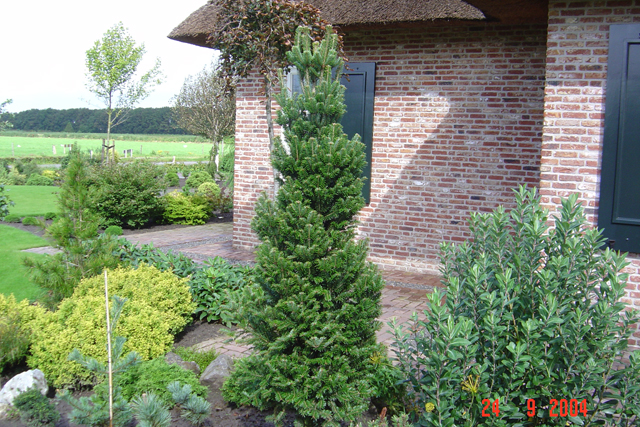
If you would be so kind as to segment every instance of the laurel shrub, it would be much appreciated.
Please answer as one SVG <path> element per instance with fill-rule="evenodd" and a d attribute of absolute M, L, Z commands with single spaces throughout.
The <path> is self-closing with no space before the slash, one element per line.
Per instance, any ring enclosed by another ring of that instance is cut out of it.
<path fill-rule="evenodd" d="M 469 221 L 472 239 L 462 244 L 441 244 L 444 292 L 435 291 L 428 296 L 428 305 L 422 317 L 415 315 L 408 327 L 396 328 L 395 351 L 409 386 L 416 426 L 540 426 L 591 425 L 618 426 L 637 425 L 640 420 L 640 353 L 628 351 L 628 343 L 639 314 L 622 302 L 628 275 L 622 271 L 627 264 L 625 255 L 604 248 L 602 232 L 588 226 L 582 206 L 574 195 L 563 201 L 559 216 L 553 218 L 554 227 L 548 225 L 548 212 L 542 208 L 536 191 L 521 187 L 516 193 L 516 207 L 510 213 L 499 207 L 490 214 L 472 214 Z"/>

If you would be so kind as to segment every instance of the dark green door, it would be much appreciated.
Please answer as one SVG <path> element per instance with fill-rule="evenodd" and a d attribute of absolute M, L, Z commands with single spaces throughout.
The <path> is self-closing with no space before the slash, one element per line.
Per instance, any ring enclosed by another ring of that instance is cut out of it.
<path fill-rule="evenodd" d="M 355 134 L 359 134 L 365 146 L 367 163 L 363 175 L 365 178 L 363 190 L 363 195 L 367 204 L 370 200 L 373 126 L 374 89 L 375 83 L 375 63 L 348 63 L 349 70 L 345 71 L 341 83 L 346 87 L 345 96 L 345 102 L 347 111 L 341 122 L 345 133 L 351 139 Z"/>
<path fill-rule="evenodd" d="M 602 163 L 601 189 L 598 226 L 605 229 L 604 233 L 613 249 L 631 252 L 640 252 L 640 24 L 611 25 L 606 99 L 605 124 Z"/>

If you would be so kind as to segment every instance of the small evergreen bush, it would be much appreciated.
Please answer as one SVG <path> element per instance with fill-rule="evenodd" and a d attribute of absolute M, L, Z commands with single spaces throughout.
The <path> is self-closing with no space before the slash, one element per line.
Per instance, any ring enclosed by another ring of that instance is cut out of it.
<path fill-rule="evenodd" d="M 243 298 L 237 306 L 242 327 L 253 335 L 247 340 L 253 347 L 252 354 L 237 361 L 233 372 L 223 385 L 223 395 L 228 401 L 274 411 L 274 421 L 279 424 L 287 409 L 295 412 L 298 424 L 337 426 L 342 421 L 353 421 L 366 410 L 375 391 L 372 382 L 375 369 L 369 358 L 383 349 L 376 343 L 377 317 L 381 314 L 380 299 L 383 281 L 375 266 L 366 261 L 368 249 L 366 240 L 356 241 L 356 216 L 365 203 L 362 194 L 362 171 L 366 163 L 363 145 L 358 138 L 348 139 L 339 123 L 344 111 L 344 87 L 340 83 L 342 62 L 337 53 L 338 38 L 330 27 L 322 42 L 312 44 L 308 29 L 300 28 L 288 58 L 301 75 L 301 94 L 293 94 L 287 89 L 283 78 L 278 103 L 281 107 L 278 116 L 288 147 L 277 139 L 271 157 L 274 168 L 282 175 L 281 186 L 274 201 L 263 194 L 258 201 L 252 227 L 262 242 L 256 254 L 255 285 L 243 288 Z"/>
<path fill-rule="evenodd" d="M 131 401 L 131 405 L 134 411 L 135 417 L 138 421 L 137 427 L 169 427 L 171 423 L 171 415 L 168 409 L 158 397 L 153 393 L 150 393 L 134 397 Z"/>
<path fill-rule="evenodd" d="M 209 390 L 204 386 L 200 385 L 199 380 L 193 372 L 174 364 L 168 364 L 162 356 L 155 359 L 143 362 L 135 366 L 128 370 L 119 377 L 117 384 L 122 388 L 122 395 L 128 400 L 145 393 L 155 393 L 164 404 L 172 406 L 172 397 L 170 391 L 166 388 L 171 382 L 178 381 L 183 384 L 188 384 L 193 392 L 199 396 L 206 397 Z"/>
<path fill-rule="evenodd" d="M 214 182 L 210 182 L 208 181 L 201 184 L 197 187 L 197 193 L 203 196 L 210 198 L 215 198 L 219 197 L 221 192 L 219 186 Z"/>
<path fill-rule="evenodd" d="M 167 194 L 163 197 L 164 201 L 164 209 L 163 218 L 165 222 L 172 224 L 198 225 L 205 224 L 210 217 L 212 213 L 206 199 L 196 195 L 192 196 L 176 191 L 174 191 Z"/>
<path fill-rule="evenodd" d="M 40 221 L 36 218 L 31 216 L 26 216 L 28 217 L 24 217 L 21 222 L 22 222 L 23 225 L 36 225 L 34 226 L 40 225 Z"/>
<path fill-rule="evenodd" d="M 0 293 L 0 375 L 5 367 L 14 365 L 23 361 L 27 354 L 30 341 L 30 333 L 24 324 L 26 320 L 30 318 L 28 301 L 16 302 L 14 295 L 5 296 Z"/>
<path fill-rule="evenodd" d="M 175 187 L 179 186 L 179 178 L 178 174 L 174 171 L 168 171 L 165 177 L 168 187 Z"/>
<path fill-rule="evenodd" d="M 13 406 L 19 410 L 21 421 L 29 427 L 53 427 L 60 418 L 60 414 L 50 402 L 48 398 L 42 394 L 38 389 L 33 388 L 18 395 L 13 401 Z"/>
<path fill-rule="evenodd" d="M 206 182 L 210 182 L 215 183 L 215 182 L 211 175 L 207 172 L 203 170 L 194 171 L 185 181 L 185 189 L 198 189 L 200 185 Z"/>
<path fill-rule="evenodd" d="M 123 234 L 123 230 L 122 227 L 113 225 L 108 227 L 104 230 L 104 233 L 109 235 L 116 236 L 120 236 Z"/>
<path fill-rule="evenodd" d="M 20 160 L 15 161 L 14 169 L 16 170 L 21 174 L 26 175 L 24 176 L 29 177 L 34 174 L 41 175 L 41 170 L 37 163 L 33 160 L 28 160 L 24 161 Z"/>
<path fill-rule="evenodd" d="M 13 206 L 13 203 L 6 194 L 4 194 L 5 189 L 4 185 L 0 183 L 0 220 L 5 220 L 5 219 L 9 214 L 9 206 Z"/>
<path fill-rule="evenodd" d="M 160 218 L 162 214 L 162 206 L 160 195 L 166 188 L 163 169 L 159 166 L 147 161 L 137 161 L 123 164 L 112 164 L 95 168 L 93 182 L 96 189 L 92 197 L 93 204 L 91 209 L 104 219 L 104 225 L 114 225 L 132 228 L 140 228 Z"/>
<path fill-rule="evenodd" d="M 47 220 L 51 220 L 56 219 L 57 215 L 55 212 L 47 212 L 46 214 L 45 212 L 44 219 Z"/>
<path fill-rule="evenodd" d="M 5 216 L 4 221 L 10 223 L 21 223 L 21 217 L 18 215 L 14 214 L 10 214 Z"/>
<path fill-rule="evenodd" d="M 14 168 L 11 171 L 7 176 L 6 184 L 11 185 L 24 185 L 26 184 L 27 176 L 18 172 L 18 170 Z"/>
<path fill-rule="evenodd" d="M 101 362 L 106 361 L 104 313 L 104 277 L 99 275 L 81 281 L 72 296 L 62 301 L 57 311 L 46 313 L 31 324 L 32 334 L 31 354 L 27 361 L 29 366 L 40 369 L 54 386 L 58 387 L 91 383 L 93 375 L 67 359 L 68 354 L 76 347 L 85 356 L 95 358 Z M 166 354 L 171 348 L 175 334 L 181 331 L 189 322 L 194 308 L 186 279 L 181 279 L 169 272 L 161 272 L 154 267 L 142 264 L 136 269 L 124 269 L 108 270 L 109 291 L 129 300 L 120 317 L 119 334 L 127 338 L 124 350 L 137 352 L 143 359 L 147 360 Z"/>
<path fill-rule="evenodd" d="M 174 347 L 173 352 L 180 356 L 184 361 L 192 361 L 196 363 L 199 367 L 201 372 L 204 372 L 211 362 L 214 361 L 217 356 L 216 352 L 212 350 L 206 351 L 197 351 L 189 347 L 177 346 L 179 347 Z"/>
<path fill-rule="evenodd" d="M 26 185 L 35 186 L 50 186 L 54 185 L 54 181 L 51 179 L 45 176 L 37 174 L 33 174 L 31 175 L 30 175 L 26 182 Z"/>
<path fill-rule="evenodd" d="M 430 293 L 424 321 L 415 317 L 404 331 L 396 328 L 395 348 L 401 369 L 409 380 L 410 394 L 416 408 L 416 425 L 425 426 L 537 426 L 594 425 L 617 426 L 636 425 L 640 419 L 640 358 L 637 352 L 627 353 L 627 341 L 639 316 L 619 300 L 624 297 L 627 274 L 620 273 L 626 265 L 625 255 L 603 248 L 604 240 L 600 231 L 588 227 L 576 194 L 563 201 L 559 217 L 554 217 L 555 227 L 547 226 L 548 213 L 542 208 L 536 191 L 521 188 L 516 193 L 516 208 L 509 213 L 500 207 L 491 214 L 471 214 L 470 222 L 471 240 L 459 245 L 441 244 L 444 291 Z"/>
<path fill-rule="evenodd" d="M 48 169 L 42 171 L 42 176 L 48 178 L 53 182 L 55 182 L 59 180 L 60 179 L 60 175 L 57 171 Z"/>

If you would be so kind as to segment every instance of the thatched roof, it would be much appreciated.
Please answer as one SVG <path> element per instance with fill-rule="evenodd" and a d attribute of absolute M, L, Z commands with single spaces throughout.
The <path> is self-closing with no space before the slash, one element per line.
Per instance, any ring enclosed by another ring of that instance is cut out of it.
<path fill-rule="evenodd" d="M 479 21 L 484 20 L 500 21 L 509 23 L 522 22 L 546 22 L 548 0 L 454 0 L 306 0 L 306 2 L 318 8 L 323 18 L 344 30 L 371 25 L 383 26 L 445 20 Z M 220 6 L 217 0 L 211 0 L 194 12 L 171 32 L 168 37 L 175 40 L 206 47 L 211 47 L 207 41 L 209 35 L 218 29 L 218 14 Z"/>

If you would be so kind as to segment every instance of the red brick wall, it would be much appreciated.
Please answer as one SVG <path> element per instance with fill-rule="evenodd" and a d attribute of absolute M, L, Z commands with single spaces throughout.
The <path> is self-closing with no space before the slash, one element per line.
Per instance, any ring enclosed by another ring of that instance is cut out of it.
<path fill-rule="evenodd" d="M 560 198 L 578 192 L 592 224 L 597 224 L 602 145 L 608 52 L 608 33 L 610 24 L 640 22 L 640 0 L 596 1 L 562 1 L 550 0 L 549 12 L 544 131 L 541 158 L 540 192 L 547 207 L 553 211 L 559 206 Z M 640 254 L 630 254 L 628 259 L 632 264 L 626 269 L 630 275 L 627 302 L 640 309 Z M 635 344 L 640 346 L 640 331 L 635 336 Z"/>
<path fill-rule="evenodd" d="M 480 24 L 474 27 L 456 26 L 426 27 L 422 30 L 410 29 L 357 31 L 345 35 L 345 49 L 351 62 L 377 62 L 371 197 L 371 204 L 362 211 L 360 233 L 370 238 L 370 259 L 381 265 L 413 270 L 437 271 L 438 246 L 441 241 L 459 241 L 466 238 L 466 220 L 470 211 L 489 211 L 501 204 L 510 205 L 513 199 L 511 189 L 521 184 L 537 185 L 539 178 L 539 161 L 542 130 L 546 39 L 546 26 L 497 26 Z M 266 164 L 267 149 L 264 107 L 255 96 L 249 81 L 238 89 L 238 127 L 236 135 L 236 195 L 234 215 L 234 241 L 236 245 L 251 246 L 256 242 L 250 231 L 249 223 L 257 194 L 270 186 L 271 180 Z"/>

